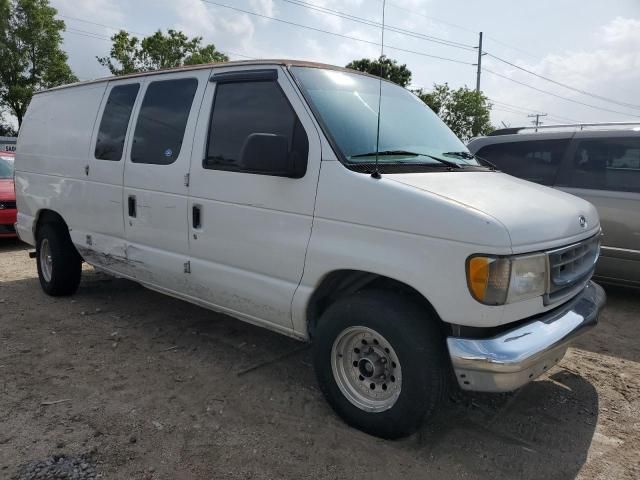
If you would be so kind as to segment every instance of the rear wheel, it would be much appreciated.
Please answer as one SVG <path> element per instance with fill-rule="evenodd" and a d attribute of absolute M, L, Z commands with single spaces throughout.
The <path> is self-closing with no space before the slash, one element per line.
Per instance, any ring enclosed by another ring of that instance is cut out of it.
<path fill-rule="evenodd" d="M 64 296 L 73 294 L 77 289 L 81 278 L 82 260 L 80 256 L 72 243 L 67 230 L 63 226 L 55 224 L 46 224 L 39 228 L 36 249 L 36 254 L 38 273 L 41 286 L 46 293 L 53 296 Z"/>
<path fill-rule="evenodd" d="M 445 394 L 449 371 L 443 339 L 429 312 L 403 295 L 382 291 L 365 291 L 340 300 L 330 306 L 320 319 L 314 343 L 314 366 L 321 389 L 334 410 L 349 424 L 371 434 L 385 438 L 398 438 L 411 434 L 419 428 L 425 418 L 433 413 Z"/>

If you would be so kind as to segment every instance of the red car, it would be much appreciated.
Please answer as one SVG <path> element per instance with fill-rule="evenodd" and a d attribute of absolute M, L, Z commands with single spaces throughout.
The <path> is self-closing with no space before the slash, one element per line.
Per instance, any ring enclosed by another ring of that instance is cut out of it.
<path fill-rule="evenodd" d="M 11 152 L 0 152 L 0 238 L 16 236 L 14 225 L 17 213 L 16 204 L 16 200 L 14 184 L 14 154 Z"/>

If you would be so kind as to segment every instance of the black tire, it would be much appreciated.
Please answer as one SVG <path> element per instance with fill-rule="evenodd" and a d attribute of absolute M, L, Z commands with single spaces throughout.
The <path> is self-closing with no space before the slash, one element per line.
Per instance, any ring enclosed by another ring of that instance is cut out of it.
<path fill-rule="evenodd" d="M 67 229 L 61 224 L 47 223 L 39 228 L 36 247 L 36 260 L 40 284 L 45 293 L 52 296 L 66 296 L 71 295 L 77 291 L 81 278 L 82 260 L 71 240 Z M 47 242 L 51 260 L 49 279 L 43 270 L 47 269 L 42 264 L 42 246 L 45 241 Z"/>
<path fill-rule="evenodd" d="M 404 295 L 391 292 L 370 290 L 361 292 L 339 300 L 328 308 L 319 320 L 313 347 L 314 366 L 320 388 L 335 412 L 349 425 L 376 436 L 388 439 L 400 438 L 414 433 L 428 417 L 432 415 L 444 398 L 450 378 L 450 370 L 444 338 L 430 312 Z M 331 361 L 333 345 L 339 335 L 349 327 L 366 327 L 376 332 L 389 342 L 401 365 L 402 381 L 399 395 L 392 406 L 384 411 L 372 412 L 362 409 L 350 401 L 342 392 L 333 373 Z"/>

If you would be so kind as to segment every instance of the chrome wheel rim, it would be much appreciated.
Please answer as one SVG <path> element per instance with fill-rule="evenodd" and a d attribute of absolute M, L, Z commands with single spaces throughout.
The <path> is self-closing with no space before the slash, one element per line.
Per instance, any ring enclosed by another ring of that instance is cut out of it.
<path fill-rule="evenodd" d="M 40 253 L 39 257 L 41 269 L 42 274 L 45 281 L 50 282 L 52 274 L 52 260 L 50 247 L 48 239 L 44 238 L 42 241 L 40 247 Z"/>
<path fill-rule="evenodd" d="M 396 402 L 401 392 L 402 380 L 402 374 L 399 359 L 390 343 L 379 333 L 369 328 L 361 326 L 355 326 L 343 330 L 334 341 L 331 354 L 332 371 L 336 382 L 343 395 L 354 405 L 362 410 L 369 412 L 380 412 L 390 409 Z"/>

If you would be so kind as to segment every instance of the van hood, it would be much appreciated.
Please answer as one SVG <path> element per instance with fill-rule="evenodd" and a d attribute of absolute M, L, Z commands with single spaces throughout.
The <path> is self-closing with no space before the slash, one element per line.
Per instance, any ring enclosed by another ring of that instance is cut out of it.
<path fill-rule="evenodd" d="M 15 200 L 15 194 L 14 183 L 13 179 L 0 179 L 0 200 Z"/>
<path fill-rule="evenodd" d="M 597 233 L 600 229 L 599 218 L 595 207 L 588 202 L 575 196 L 498 172 L 456 171 L 402 174 L 386 174 L 385 178 L 431 193 L 479 211 L 494 218 L 504 226 L 510 237 L 514 253 L 539 250 L 570 243 Z"/>

